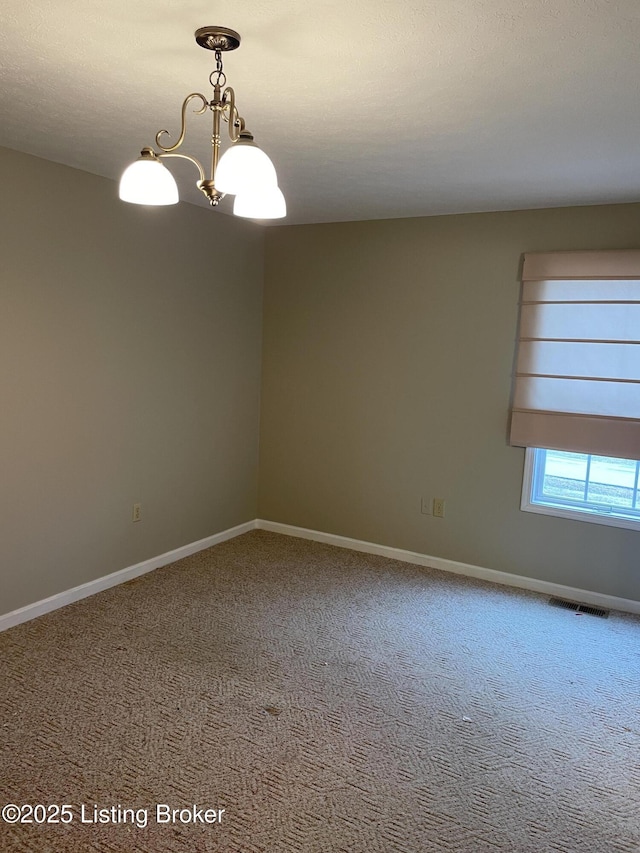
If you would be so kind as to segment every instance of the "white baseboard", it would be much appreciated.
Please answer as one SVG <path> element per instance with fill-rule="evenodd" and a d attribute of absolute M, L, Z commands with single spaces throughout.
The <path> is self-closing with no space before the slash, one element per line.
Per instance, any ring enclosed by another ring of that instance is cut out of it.
<path fill-rule="evenodd" d="M 0 616 L 0 632 L 134 578 L 255 529 L 260 529 L 299 538 L 311 540 L 445 571 L 593 605 L 634 614 L 640 614 L 640 602 L 509 573 L 369 542 L 261 519 L 255 519 L 126 568 L 41 600 Z"/>
<path fill-rule="evenodd" d="M 108 588 L 124 583 L 137 577 L 247 532 L 256 528 L 256 520 L 247 522 L 149 559 L 41 600 L 0 616 L 0 632 L 97 593 Z"/>
<path fill-rule="evenodd" d="M 632 600 L 495 570 L 455 561 L 341 536 L 260 519 L 256 519 L 255 528 L 300 538 L 307 539 L 366 553 L 374 554 L 397 560 L 476 578 L 504 585 L 529 590 L 578 602 L 634 614 L 640 614 L 640 601 Z"/>

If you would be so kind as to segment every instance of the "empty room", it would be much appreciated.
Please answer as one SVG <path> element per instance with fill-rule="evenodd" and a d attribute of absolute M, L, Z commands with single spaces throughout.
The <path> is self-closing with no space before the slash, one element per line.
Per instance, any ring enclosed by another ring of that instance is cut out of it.
<path fill-rule="evenodd" d="M 638 853 L 640 846 L 640 310 L 640 10 L 633 0 L 584 0 L 328 4 L 83 3 L 5 0 L 0 17 L 0 216 L 2 238 L 0 294 L 0 852 L 30 853 Z"/>

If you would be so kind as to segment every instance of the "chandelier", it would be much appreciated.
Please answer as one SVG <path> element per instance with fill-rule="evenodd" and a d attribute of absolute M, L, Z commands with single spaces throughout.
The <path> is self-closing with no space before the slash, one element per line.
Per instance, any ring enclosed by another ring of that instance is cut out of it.
<path fill-rule="evenodd" d="M 276 171 L 270 159 L 255 143 L 237 109 L 234 90 L 226 84 L 226 76 L 223 70 L 222 53 L 240 47 L 240 35 L 233 30 L 217 26 L 207 26 L 197 30 L 194 37 L 199 46 L 215 52 L 216 68 L 208 77 L 213 89 L 213 98 L 209 101 L 203 94 L 193 93 L 187 96 L 182 104 L 180 136 L 172 146 L 168 144 L 170 133 L 162 129 L 155 136 L 157 151 L 150 147 L 143 148 L 139 158 L 126 169 L 122 176 L 119 187 L 120 198 L 127 202 L 145 205 L 169 205 L 179 202 L 178 187 L 172 174 L 162 162 L 169 158 L 182 158 L 194 164 L 200 175 L 196 185 L 215 208 L 226 194 L 235 196 L 232 212 L 237 216 L 259 219 L 283 218 L 286 214 L 285 198 L 278 186 Z M 202 165 L 197 159 L 187 154 L 178 152 L 185 140 L 187 109 L 194 100 L 201 105 L 192 111 L 199 116 L 211 111 L 213 122 L 211 141 L 211 165 L 208 179 Z M 220 157 L 221 139 L 221 126 L 223 119 L 227 125 L 231 145 Z"/>

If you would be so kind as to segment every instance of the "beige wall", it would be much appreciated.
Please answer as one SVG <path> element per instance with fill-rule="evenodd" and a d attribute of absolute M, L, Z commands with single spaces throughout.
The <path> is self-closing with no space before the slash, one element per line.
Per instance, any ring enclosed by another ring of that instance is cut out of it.
<path fill-rule="evenodd" d="M 276 228 L 267 231 L 259 507 L 256 503 L 260 371 L 263 229 L 188 204 L 153 211 L 119 203 L 114 182 L 0 148 L 2 250 L 0 299 L 0 614 L 256 517 L 262 517 L 640 600 L 637 533 L 519 512 L 523 451 L 505 444 L 522 251 L 640 247 L 640 206 L 634 205 Z M 420 497 L 445 497 L 447 516 L 443 521 L 420 513 Z M 235 262 L 214 268 L 212 257 L 222 246 Z M 143 521 L 131 523 L 132 503 L 142 502 Z"/>
<path fill-rule="evenodd" d="M 506 436 L 517 314 L 519 265 L 523 251 L 640 248 L 640 204 L 276 228 L 268 231 L 266 257 L 259 511 L 261 517 L 628 598 L 640 600 L 640 538 L 637 532 L 526 513 L 519 510 L 524 450 L 507 446 Z M 446 518 L 442 520 L 420 514 L 421 496 L 446 498 Z"/>
<path fill-rule="evenodd" d="M 114 182 L 18 153 L 0 149 L 1 296 L 0 305 L 0 614 L 256 517 L 256 503 L 260 365 L 263 232 L 257 226 L 187 204 L 152 210 L 120 203 Z M 142 503 L 143 521 L 131 523 L 132 503 Z M 230 260 L 219 263 L 221 249 Z"/>

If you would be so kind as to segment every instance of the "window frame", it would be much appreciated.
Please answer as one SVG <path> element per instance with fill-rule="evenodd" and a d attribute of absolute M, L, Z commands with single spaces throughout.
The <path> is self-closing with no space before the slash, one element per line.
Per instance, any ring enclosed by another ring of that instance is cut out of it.
<path fill-rule="evenodd" d="M 640 519 L 636 520 L 601 512 L 596 509 L 563 507 L 555 504 L 532 502 L 532 495 L 537 464 L 535 451 L 540 448 L 526 447 L 523 477 L 523 482 L 520 508 L 522 511 L 614 527 L 636 530 L 640 530 Z"/>

